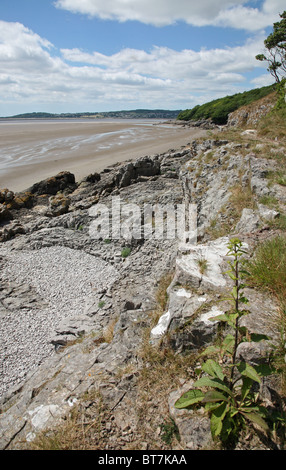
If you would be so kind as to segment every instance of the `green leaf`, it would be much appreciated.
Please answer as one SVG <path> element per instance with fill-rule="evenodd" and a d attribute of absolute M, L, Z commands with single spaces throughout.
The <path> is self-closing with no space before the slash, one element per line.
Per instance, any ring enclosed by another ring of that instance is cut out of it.
<path fill-rule="evenodd" d="M 237 365 L 237 367 L 238 369 L 241 374 L 242 375 L 247 377 L 259 383 L 261 382 L 261 380 L 258 374 L 254 368 L 248 364 L 244 362 L 242 362 Z"/>
<path fill-rule="evenodd" d="M 215 402 L 219 402 L 223 401 L 224 402 L 228 402 L 228 397 L 226 396 L 222 393 L 218 391 L 214 390 L 209 390 L 211 391 L 206 392 L 204 397 L 202 401 L 202 403 Z"/>
<path fill-rule="evenodd" d="M 199 366 L 197 369 L 196 367 L 194 371 L 197 376 L 200 376 L 202 372 L 202 370 Z"/>
<path fill-rule="evenodd" d="M 269 431 L 269 428 L 265 420 L 257 413 L 252 411 L 249 412 L 245 410 L 240 412 L 250 421 L 256 424 L 265 431 Z"/>
<path fill-rule="evenodd" d="M 209 412 L 213 412 L 213 410 L 214 410 L 220 406 L 221 406 L 221 403 L 219 402 L 206 402 L 204 405 L 205 411 Z"/>
<path fill-rule="evenodd" d="M 250 303 L 249 302 L 249 301 L 246 297 L 242 295 L 242 296 L 239 297 L 239 302 L 246 304 Z"/>
<path fill-rule="evenodd" d="M 251 341 L 255 342 L 259 342 L 263 340 L 269 340 L 269 337 L 265 335 L 261 334 L 253 333 L 251 333 L 250 338 L 251 336 Z"/>
<path fill-rule="evenodd" d="M 225 417 L 228 407 L 227 403 L 223 402 L 219 407 L 212 411 L 211 420 L 210 425 L 211 423 L 211 430 L 212 436 L 219 436 L 221 433 L 223 425 L 223 421 Z"/>
<path fill-rule="evenodd" d="M 224 351 L 230 354 L 232 354 L 235 342 L 235 338 L 233 335 L 229 334 L 225 337 L 225 338 L 222 344 L 222 347 Z"/>
<path fill-rule="evenodd" d="M 250 276 L 250 273 L 248 271 L 241 269 L 240 272 L 240 274 L 242 274 L 246 276 Z"/>
<path fill-rule="evenodd" d="M 228 319 L 229 317 L 228 324 L 231 326 L 235 328 L 236 328 L 236 320 L 239 316 L 239 312 L 235 312 L 235 313 L 228 314 Z"/>
<path fill-rule="evenodd" d="M 216 317 L 212 317 L 208 320 L 214 321 L 218 321 L 227 322 L 230 326 L 235 327 L 235 323 L 237 318 L 239 315 L 239 313 L 237 312 L 228 314 L 230 313 L 214 316 Z M 232 301 L 233 303 L 233 299 L 231 299 Z"/>
<path fill-rule="evenodd" d="M 237 278 L 232 270 L 228 270 L 230 271 L 226 271 L 225 274 L 229 274 L 228 275 L 231 279 L 235 281 L 239 279 Z"/>
<path fill-rule="evenodd" d="M 223 314 L 222 315 L 218 315 L 214 317 L 209 318 L 209 320 L 214 321 L 219 321 L 228 322 L 228 318 L 227 315 Z"/>
<path fill-rule="evenodd" d="M 198 356 L 202 357 L 207 355 L 218 354 L 220 352 L 220 348 L 219 348 L 216 346 L 210 346 L 208 347 Z"/>
<path fill-rule="evenodd" d="M 275 373 L 276 372 L 275 368 L 268 364 L 258 364 L 260 365 L 256 366 L 256 371 L 258 374 L 258 375 L 263 377 L 268 376 Z"/>
<path fill-rule="evenodd" d="M 248 334 L 249 336 L 249 332 L 247 327 L 243 326 L 238 326 L 238 329 L 239 333 L 245 337 L 247 337 Z M 245 339 L 243 340 L 241 341 L 248 341 Z"/>
<path fill-rule="evenodd" d="M 241 396 L 242 402 L 246 398 L 253 384 L 253 380 L 247 377 L 243 377 L 243 380 L 241 390 Z"/>
<path fill-rule="evenodd" d="M 220 378 L 218 379 L 224 380 L 224 374 L 223 374 L 221 366 L 215 361 L 211 359 L 208 359 L 202 366 L 202 370 L 211 376 L 215 378 Z"/>
<path fill-rule="evenodd" d="M 238 290 L 236 286 L 234 286 L 232 290 L 232 296 L 236 299 L 238 295 Z"/>
<path fill-rule="evenodd" d="M 195 382 L 194 386 L 197 387 L 207 387 L 216 388 L 223 391 L 227 393 L 228 395 L 233 396 L 232 392 L 231 391 L 221 380 L 217 378 L 213 378 L 207 377 L 206 376 L 199 379 L 199 380 Z"/>
<path fill-rule="evenodd" d="M 199 390 L 195 389 L 192 389 L 187 392 L 180 397 L 175 403 L 175 408 L 180 409 L 186 408 L 196 403 L 201 402 L 205 395 L 204 393 Z"/>

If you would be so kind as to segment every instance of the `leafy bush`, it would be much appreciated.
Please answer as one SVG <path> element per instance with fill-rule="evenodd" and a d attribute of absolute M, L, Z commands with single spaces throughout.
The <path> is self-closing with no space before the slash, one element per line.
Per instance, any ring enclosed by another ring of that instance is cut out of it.
<path fill-rule="evenodd" d="M 233 95 L 211 101 L 202 105 L 198 105 L 191 109 L 187 109 L 178 114 L 177 120 L 192 120 L 197 121 L 203 119 L 210 119 L 215 123 L 219 125 L 227 124 L 228 114 L 236 110 L 240 107 L 251 103 L 258 100 L 271 93 L 275 90 L 275 84 L 270 86 L 264 87 Z"/>

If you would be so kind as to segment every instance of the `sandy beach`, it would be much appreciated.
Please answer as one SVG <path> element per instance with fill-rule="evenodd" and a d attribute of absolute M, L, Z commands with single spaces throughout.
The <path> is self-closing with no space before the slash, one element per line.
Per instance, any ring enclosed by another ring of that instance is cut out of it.
<path fill-rule="evenodd" d="M 9 120 L 0 122 L 0 188 L 8 188 L 15 192 L 27 189 L 34 183 L 63 171 L 73 172 L 77 181 L 79 181 L 90 173 L 101 171 L 110 165 L 130 159 L 135 159 L 142 156 L 166 152 L 170 149 L 176 149 L 205 134 L 206 131 L 195 128 L 184 128 L 180 126 L 149 120 L 142 121 L 136 120 L 103 120 L 99 121 L 87 120 L 41 120 Z"/>

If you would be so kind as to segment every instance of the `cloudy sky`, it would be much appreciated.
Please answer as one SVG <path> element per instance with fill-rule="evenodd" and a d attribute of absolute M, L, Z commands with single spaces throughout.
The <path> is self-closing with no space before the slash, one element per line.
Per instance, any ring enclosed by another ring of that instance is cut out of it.
<path fill-rule="evenodd" d="M 255 59 L 255 55 L 263 51 L 263 41 L 272 30 L 273 23 L 280 20 L 279 14 L 285 10 L 285 0 L 58 0 L 0 0 L 0 116 L 7 116 L 25 112 L 42 111 L 58 113 L 67 112 L 126 110 L 139 108 L 186 109 L 216 98 L 273 83 L 272 78 L 263 64 Z"/>

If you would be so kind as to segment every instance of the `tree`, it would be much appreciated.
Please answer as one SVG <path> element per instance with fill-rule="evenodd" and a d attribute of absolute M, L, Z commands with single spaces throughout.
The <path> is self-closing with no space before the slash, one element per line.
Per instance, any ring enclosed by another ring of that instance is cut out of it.
<path fill-rule="evenodd" d="M 286 72 L 286 9 L 280 16 L 282 20 L 273 24 L 273 32 L 269 34 L 269 35 L 264 42 L 265 48 L 265 54 L 257 54 L 256 59 L 260 61 L 265 61 L 269 64 L 267 69 L 275 79 L 276 83 L 280 83 L 281 79 L 285 78 Z"/>

